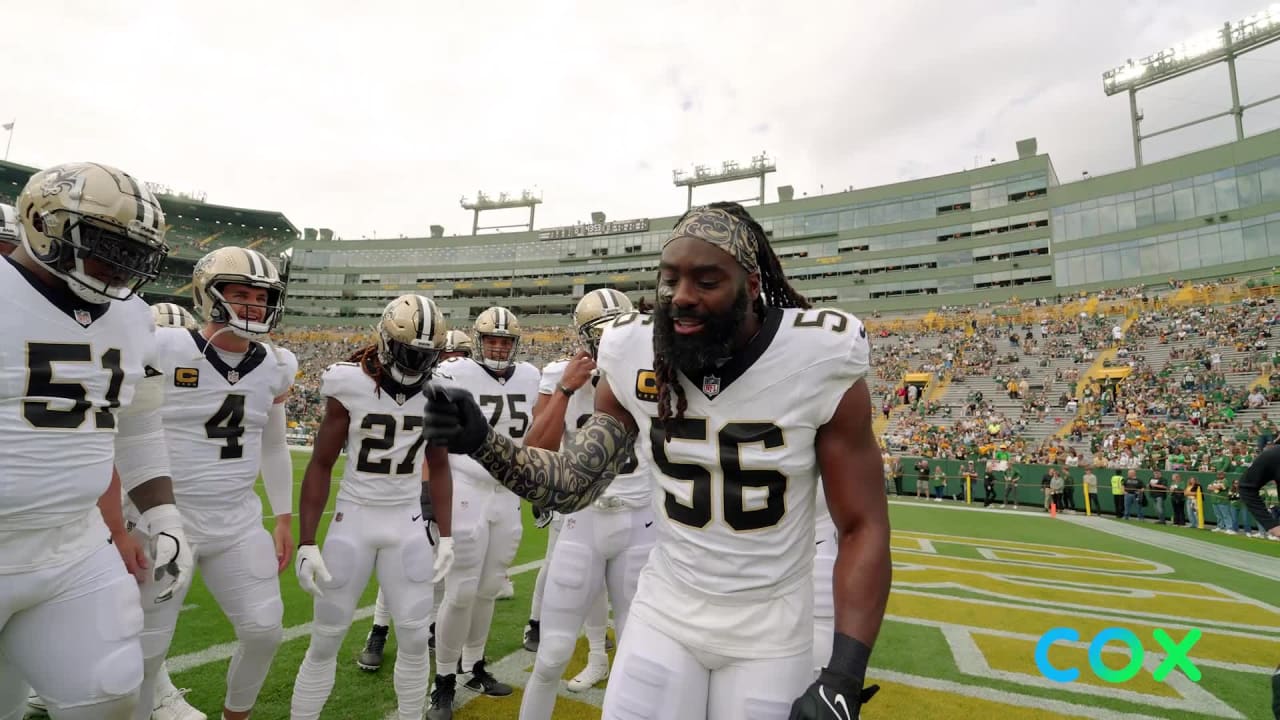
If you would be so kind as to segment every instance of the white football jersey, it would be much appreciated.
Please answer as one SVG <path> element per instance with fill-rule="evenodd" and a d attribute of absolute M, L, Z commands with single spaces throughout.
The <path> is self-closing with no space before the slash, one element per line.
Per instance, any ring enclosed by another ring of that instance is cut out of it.
<path fill-rule="evenodd" d="M 513 364 L 510 376 L 505 379 L 496 377 L 477 361 L 469 358 L 457 357 L 440 363 L 433 382 L 463 388 L 471 394 L 496 431 L 508 437 L 518 445 L 523 445 L 523 439 L 531 424 L 532 408 L 537 399 L 540 375 L 536 367 L 526 361 Z M 451 472 L 477 484 L 498 484 L 477 461 L 466 455 L 450 455 Z"/>
<path fill-rule="evenodd" d="M 678 375 L 689 406 L 670 434 L 656 420 L 657 387 L 652 365 L 653 318 L 635 313 L 619 317 L 603 335 L 598 363 L 616 398 L 638 423 L 637 454 L 651 459 L 661 492 L 654 500 L 661 521 L 658 541 L 641 580 L 642 595 L 647 581 L 675 595 L 666 611 L 681 626 L 670 630 L 686 633 L 705 629 L 715 635 L 690 640 L 737 653 L 756 644 L 765 653 L 799 642 L 788 635 L 799 618 L 789 618 L 771 628 L 744 627 L 731 608 L 750 614 L 752 605 L 800 592 L 811 593 L 815 534 L 814 510 L 819 471 L 815 445 L 816 431 L 830 420 L 845 392 L 869 370 L 869 345 L 863 325 L 855 316 L 831 309 L 771 309 L 753 341 L 725 365 L 694 380 Z M 657 621 L 642 605 L 639 595 L 635 606 L 648 620 Z"/>
<path fill-rule="evenodd" d="M 836 535 L 836 528 L 830 514 L 826 499 L 821 477 L 819 477 L 816 493 L 815 526 L 815 539 L 820 542 Z"/>
<path fill-rule="evenodd" d="M 162 412 L 177 505 L 182 514 L 186 533 L 197 543 L 241 535 L 262 523 L 262 506 L 254 487 L 261 467 L 262 435 L 275 398 L 289 391 L 298 370 L 297 359 L 291 351 L 254 342 L 243 356 L 225 353 L 208 344 L 198 331 L 168 327 L 157 329 L 157 367 L 165 376 L 165 400 Z"/>
<path fill-rule="evenodd" d="M 630 506 L 646 505 L 652 497 L 652 477 L 649 471 L 649 463 L 633 454 L 603 495 L 603 497 L 617 497 Z M 597 375 L 589 382 L 576 390 L 569 399 L 565 415 L 565 439 L 582 426 L 594 412 L 595 388 L 598 381 Z M 539 389 L 540 394 L 550 394 L 556 392 L 569 361 L 559 360 L 546 365 L 543 369 Z"/>
<path fill-rule="evenodd" d="M 108 535 L 95 503 L 111 482 L 118 409 L 131 405 L 136 387 L 155 360 L 155 328 L 148 305 L 138 297 L 99 305 L 85 304 L 64 293 L 52 291 L 26 269 L 7 259 L 0 260 L 0 305 L 6 309 L 0 324 L 0 573 L 11 573 L 71 560 L 100 548 Z M 31 531 L 60 528 L 83 520 L 85 529 L 55 538 Z"/>
<path fill-rule="evenodd" d="M 362 505 L 389 506 L 418 502 L 422 488 L 422 464 L 424 460 L 424 442 L 421 432 L 425 403 L 421 388 L 405 388 L 383 371 L 380 384 L 355 362 L 340 362 L 328 367 L 321 377 L 321 395 L 337 400 L 350 413 L 344 474 L 337 498 Z"/>

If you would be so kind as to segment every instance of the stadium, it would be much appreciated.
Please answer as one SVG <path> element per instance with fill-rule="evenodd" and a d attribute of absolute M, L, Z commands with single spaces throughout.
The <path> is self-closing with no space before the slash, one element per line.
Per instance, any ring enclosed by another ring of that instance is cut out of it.
<path fill-rule="evenodd" d="M 783 184 L 766 196 L 766 178 L 779 169 L 767 156 L 674 180 L 684 188 L 747 180 L 761 188 L 750 211 L 767 233 L 789 279 L 813 304 L 857 313 L 873 339 L 871 390 L 892 518 L 893 590 L 868 677 L 883 689 L 862 711 L 863 718 L 1272 718 L 1272 675 L 1280 658 L 1280 548 L 1248 513 L 1234 484 L 1258 452 L 1280 433 L 1271 402 L 1280 402 L 1280 303 L 1280 129 L 1112 173 L 1063 183 L 1035 138 L 1017 140 L 1016 158 L 946 175 L 806 197 Z M 293 455 L 295 501 L 323 408 L 320 372 L 366 343 L 386 302 L 410 291 L 434 298 L 454 329 L 468 329 L 484 309 L 501 305 L 521 318 L 523 358 L 540 367 L 575 350 L 569 315 L 583 295 L 598 288 L 617 288 L 641 308 L 653 302 L 661 246 L 686 207 L 662 217 L 614 219 L 585 207 L 579 225 L 536 227 L 534 196 L 464 199 L 476 219 L 467 235 L 433 226 L 427 237 L 345 241 L 326 228 L 298 228 L 283 211 L 221 206 L 157 187 L 172 250 L 159 280 L 145 288 L 146 301 L 192 305 L 190 286 L 195 261 L 218 247 L 235 246 L 291 255 L 286 316 L 277 340 L 298 355 L 300 370 L 287 404 Z M 544 561 L 546 534 L 525 511 L 522 541 L 509 573 L 514 592 L 498 604 L 487 649 L 492 671 L 517 690 L 503 699 L 459 693 L 458 720 L 515 718 L 535 657 L 520 646 L 536 574 Z M 236 637 L 198 577 L 183 609 L 167 666 L 191 705 L 217 718 Z M 337 678 L 323 717 L 358 720 L 396 718 L 393 632 L 380 673 L 356 668 L 378 588 L 369 585 L 340 651 Z M 313 605 L 288 568 L 282 573 L 285 636 L 253 717 L 284 719 L 311 629 Z M 555 718 L 599 719 L 605 683 L 583 693 L 560 692 Z M 515 231 L 480 233 L 483 211 L 528 209 L 530 219 Z M 0 202 L 10 204 L 36 168 L 0 161 Z M 1065 626 L 1075 633 L 1047 647 L 1049 666 L 1080 669 L 1072 683 L 1050 678 L 1039 658 L 1045 633 Z M 588 655 L 582 639 L 564 678 L 582 671 Z M 1091 642 L 1118 627 L 1135 640 L 1098 644 Z M 1280 502 L 1271 489 L 1270 513 L 1280 520 Z"/>

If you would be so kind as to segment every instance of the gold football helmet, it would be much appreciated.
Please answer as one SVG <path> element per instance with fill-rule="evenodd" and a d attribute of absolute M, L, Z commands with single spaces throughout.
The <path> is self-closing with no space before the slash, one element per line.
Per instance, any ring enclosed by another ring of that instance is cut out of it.
<path fill-rule="evenodd" d="M 477 318 L 474 325 L 474 344 L 479 347 L 480 361 L 486 367 L 495 372 L 503 372 L 513 364 L 521 336 L 521 330 L 516 316 L 507 309 L 499 307 L 491 307 L 482 312 Z M 487 352 L 484 345 L 484 337 L 511 338 L 511 343 L 508 349 L 493 349 Z"/>
<path fill-rule="evenodd" d="M 470 337 L 464 330 L 448 330 L 445 348 L 445 353 L 452 353 L 456 356 L 470 357 L 472 353 L 473 347 L 472 341 Z"/>
<path fill-rule="evenodd" d="M 70 291 L 86 302 L 95 303 L 129 299 L 144 285 L 156 278 L 169 250 L 164 241 L 165 216 L 157 200 L 143 184 L 116 168 L 94 163 L 68 163 L 33 174 L 17 199 L 17 214 L 23 230 L 21 239 L 28 253 L 45 269 L 65 281 Z"/>
<path fill-rule="evenodd" d="M 625 294 L 610 288 L 600 288 L 585 294 L 573 311 L 572 318 L 573 324 L 585 349 L 595 358 L 598 350 L 600 340 L 606 324 L 619 315 L 633 311 L 633 305 Z"/>
<path fill-rule="evenodd" d="M 22 231 L 16 210 L 12 205 L 0 204 L 0 254 L 8 254 L 15 247 L 21 244 Z"/>
<path fill-rule="evenodd" d="M 403 383 L 421 382 L 435 368 L 447 346 L 447 325 L 443 315 L 432 299 L 421 295 L 405 294 L 391 301 L 386 307 L 377 326 L 379 359 L 397 381 Z"/>
<path fill-rule="evenodd" d="M 252 340 L 263 340 L 275 328 L 282 316 L 285 286 L 275 265 L 261 252 L 251 249 L 235 247 L 223 247 L 207 254 L 194 267 L 192 289 L 195 306 L 204 320 L 226 325 L 237 335 Z M 229 284 L 238 284 L 267 290 L 267 298 L 260 321 L 240 317 L 233 307 L 223 296 L 222 289 Z"/>
<path fill-rule="evenodd" d="M 198 329 L 198 324 L 194 316 L 185 308 L 175 303 L 163 302 L 151 306 L 152 315 L 157 327 L 165 327 L 184 328 L 190 330 Z"/>

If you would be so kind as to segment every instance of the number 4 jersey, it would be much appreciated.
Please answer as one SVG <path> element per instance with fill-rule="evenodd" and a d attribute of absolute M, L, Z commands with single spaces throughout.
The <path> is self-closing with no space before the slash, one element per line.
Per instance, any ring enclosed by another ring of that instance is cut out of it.
<path fill-rule="evenodd" d="M 727 363 L 694 379 L 678 374 L 688 404 L 683 417 L 669 432 L 656 422 L 658 389 L 653 369 L 653 317 L 634 313 L 621 316 L 604 332 L 597 363 L 616 398 L 638 423 L 637 455 L 650 460 L 661 490 L 655 500 L 661 522 L 658 542 L 642 575 L 632 611 L 691 646 L 734 657 L 778 657 L 805 652 L 811 642 L 815 493 L 820 473 L 815 448 L 816 431 L 830 420 L 844 393 L 869 370 L 869 342 L 858 318 L 835 310 L 770 309 L 756 337 Z"/>
<path fill-rule="evenodd" d="M 459 387 L 470 392 L 495 430 L 521 445 L 531 423 L 532 409 L 539 392 L 540 373 L 535 366 L 524 361 L 513 364 L 510 376 L 504 379 L 496 377 L 475 360 L 460 357 L 451 359 L 439 365 L 434 382 Z M 450 455 L 451 471 L 476 485 L 497 484 L 485 469 L 471 457 L 462 455 Z"/>
<path fill-rule="evenodd" d="M 249 528 L 262 526 L 262 506 L 254 487 L 260 471 L 262 436 L 274 399 L 292 387 L 298 365 L 293 352 L 253 342 L 243 355 L 222 352 L 209 345 L 199 332 L 180 328 L 157 329 L 157 367 L 165 376 L 165 399 L 162 411 L 177 504 L 182 514 L 187 535 L 197 544 L 243 535 Z"/>

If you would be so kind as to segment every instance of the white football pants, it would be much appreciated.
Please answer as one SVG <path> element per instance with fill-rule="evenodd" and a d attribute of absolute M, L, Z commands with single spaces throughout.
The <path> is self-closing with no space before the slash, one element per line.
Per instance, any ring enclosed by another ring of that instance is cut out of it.
<path fill-rule="evenodd" d="M 451 571 L 446 578 L 443 604 L 437 614 L 436 647 L 438 673 L 453 674 L 460 658 L 466 671 L 483 658 L 496 600 L 521 540 L 522 530 L 519 499 L 507 489 L 493 482 L 475 483 L 462 476 L 454 476 L 452 524 L 455 558 Z"/>
<path fill-rule="evenodd" d="M 561 678 L 572 655 L 580 629 L 594 606 L 603 608 L 605 587 L 614 610 L 615 628 L 619 643 L 623 636 L 631 599 L 635 593 L 640 572 L 655 542 L 654 513 L 652 505 L 647 503 L 641 508 L 616 507 L 603 510 L 595 504 L 565 517 L 550 563 L 541 611 L 540 642 L 533 672 L 525 687 L 519 720 L 550 720 Z M 591 649 L 603 655 L 604 647 Z"/>
<path fill-rule="evenodd" d="M 251 710 L 264 683 L 283 635 L 282 622 L 283 608 L 277 571 L 278 565 L 273 538 L 263 527 L 256 527 L 245 535 L 233 539 L 208 541 L 192 548 L 197 567 L 206 586 L 234 628 L 238 642 L 228 670 L 224 708 L 242 713 Z M 142 587 L 144 623 L 141 639 L 144 662 L 144 677 L 140 693 L 141 698 L 154 698 L 157 677 L 166 657 L 189 586 L 170 600 L 160 604 L 144 601 L 157 591 L 150 581 Z M 134 714 L 135 720 L 150 720 L 152 709 L 140 703 Z M 149 540 L 135 527 L 134 534 L 143 544 Z"/>
<path fill-rule="evenodd" d="M 829 661 L 833 646 L 835 618 L 833 590 L 833 576 L 838 544 L 833 528 L 828 537 L 819 540 L 816 548 L 814 564 L 814 640 L 813 657 L 815 678 L 820 671 Z"/>
<path fill-rule="evenodd" d="M 104 537 L 100 549 L 73 562 L 24 573 L 0 576 L 0 720 L 20 720 L 26 709 L 27 684 L 46 701 L 52 717 L 68 720 L 128 720 L 134 712 L 142 679 L 142 654 L 138 640 L 143 622 L 139 591 L 135 579 L 128 574 L 118 552 Z"/>
<path fill-rule="evenodd" d="M 350 626 L 359 599 L 375 571 L 379 585 L 385 590 L 390 611 L 396 626 L 398 650 L 393 678 L 401 720 L 422 720 L 429 677 L 428 628 L 432 602 L 433 553 L 421 519 L 412 519 L 422 513 L 416 497 L 412 502 L 386 507 L 363 506 L 343 499 L 337 503 L 321 552 L 332 581 L 319 584 L 324 596 L 315 599 L 312 639 L 295 681 L 291 707 L 292 720 L 317 720 L 332 690 L 340 646 Z"/>
<path fill-rule="evenodd" d="M 376 596 L 373 623 L 384 627 L 390 627 L 392 623 L 390 611 L 388 607 L 385 593 L 380 585 Z M 435 622 L 435 614 L 442 601 L 444 582 L 433 583 L 433 599 L 432 608 L 429 619 L 429 625 Z M 426 532 L 429 544 L 434 548 L 439 540 L 439 526 L 435 521 L 427 523 Z"/>

